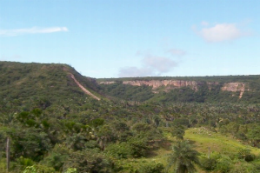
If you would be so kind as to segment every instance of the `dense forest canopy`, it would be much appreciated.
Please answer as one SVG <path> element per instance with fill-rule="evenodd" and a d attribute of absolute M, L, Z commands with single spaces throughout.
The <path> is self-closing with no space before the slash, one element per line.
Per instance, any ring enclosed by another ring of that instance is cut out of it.
<path fill-rule="evenodd" d="M 2 147 L 0 155 L 0 172 L 6 172 L 6 153 L 9 153 L 10 166 L 8 171 L 12 173 L 19 172 L 40 172 L 47 173 L 60 172 L 73 173 L 89 172 L 93 173 L 100 172 L 133 172 L 137 173 L 182 172 L 242 172 L 260 172 L 260 122 L 260 92 L 260 76 L 195 77 L 161 77 L 114 79 L 95 79 L 82 76 L 71 67 L 63 64 L 49 64 L 0 62 L 0 142 Z M 177 88 L 171 88 L 167 90 L 165 86 L 160 87 L 156 90 L 151 86 L 136 86 L 123 84 L 123 82 L 132 80 L 175 80 L 196 81 L 200 84 L 196 90 L 189 86 Z M 240 99 L 241 91 L 234 92 L 221 90 L 225 83 L 240 82 L 245 84 L 245 89 Z M 102 100 L 96 100 L 82 91 L 69 74 L 73 74 L 79 83 Z M 110 85 L 100 84 L 100 81 L 116 81 Z M 214 82 L 217 84 L 210 88 L 207 82 Z M 11 142 L 7 146 L 7 138 Z M 7 148 L 11 148 L 9 152 L 5 152 Z"/>
<path fill-rule="evenodd" d="M 135 101 L 142 102 L 155 102 L 159 103 L 180 102 L 203 102 L 207 103 L 212 102 L 235 102 L 260 103 L 260 76 L 254 75 L 256 76 L 233 76 L 211 77 L 158 77 L 136 78 L 129 78 L 107 79 L 97 79 L 97 81 L 100 85 L 101 93 L 117 98 L 125 100 Z"/>

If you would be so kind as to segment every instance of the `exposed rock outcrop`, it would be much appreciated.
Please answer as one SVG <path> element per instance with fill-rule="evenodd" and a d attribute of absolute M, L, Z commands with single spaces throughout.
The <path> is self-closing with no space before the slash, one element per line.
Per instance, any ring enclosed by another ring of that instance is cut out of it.
<path fill-rule="evenodd" d="M 153 89 L 156 89 L 162 86 L 171 86 L 176 88 L 185 87 L 190 87 L 195 90 L 197 90 L 198 84 L 198 82 L 194 81 L 190 81 L 174 80 L 152 80 L 148 81 L 140 80 L 137 80 L 133 81 L 123 81 L 123 84 L 129 84 L 135 86 L 140 86 L 144 85 L 148 86 L 152 86 Z"/>
<path fill-rule="evenodd" d="M 207 82 L 208 89 L 211 90 L 214 86 L 219 85 L 219 82 Z"/>
<path fill-rule="evenodd" d="M 245 90 L 245 83 L 237 82 L 232 82 L 228 83 L 225 83 L 221 89 L 223 91 L 239 92 L 240 92 L 239 98 L 242 98 L 243 95 Z"/>
<path fill-rule="evenodd" d="M 113 84 L 116 82 L 114 81 L 102 81 L 98 83 L 101 84 L 107 84 L 105 85 Z"/>
<path fill-rule="evenodd" d="M 147 86 L 151 86 L 155 94 L 159 92 L 155 90 L 158 89 L 158 88 L 164 86 L 165 88 L 166 86 L 165 91 L 168 91 L 175 88 L 188 87 L 196 91 L 198 90 L 199 86 L 203 84 L 203 82 L 197 81 L 174 80 L 173 80 L 135 80 L 131 81 L 123 81 L 122 83 L 126 85 L 140 86 L 144 85 Z M 239 82 L 232 82 L 228 83 L 224 83 L 222 87 L 221 88 L 222 91 L 236 92 L 240 92 L 239 98 L 243 98 L 242 97 L 246 89 L 246 87 L 245 83 Z M 219 82 L 206 82 L 208 88 L 210 91 L 213 87 L 214 86 L 219 85 Z M 115 81 L 103 81 L 98 84 L 111 84 L 115 83 Z"/>

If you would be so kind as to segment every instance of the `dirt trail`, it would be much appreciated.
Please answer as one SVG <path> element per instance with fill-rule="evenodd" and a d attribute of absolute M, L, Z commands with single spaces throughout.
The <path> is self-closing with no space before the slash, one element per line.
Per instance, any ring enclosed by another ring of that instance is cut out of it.
<path fill-rule="evenodd" d="M 69 73 L 71 78 L 74 80 L 76 84 L 80 87 L 83 92 L 89 95 L 93 98 L 97 100 L 100 100 L 100 98 L 91 93 L 91 92 L 81 85 L 74 76 L 73 74 Z"/>
<path fill-rule="evenodd" d="M 244 93 L 244 91 L 243 89 L 240 93 L 239 98 L 240 99 L 241 99 Z"/>

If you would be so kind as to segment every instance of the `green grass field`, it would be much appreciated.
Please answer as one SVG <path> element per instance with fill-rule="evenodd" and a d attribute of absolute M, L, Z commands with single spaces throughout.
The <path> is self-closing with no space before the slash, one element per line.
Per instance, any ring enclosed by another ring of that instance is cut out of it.
<path fill-rule="evenodd" d="M 193 128 L 186 130 L 185 137 L 185 138 L 195 142 L 197 147 L 197 150 L 202 153 L 206 153 L 210 150 L 215 152 L 219 152 L 223 154 L 228 154 L 232 153 L 237 152 L 244 149 L 249 149 L 253 154 L 258 155 L 260 154 L 260 149 L 249 146 L 244 144 L 238 140 L 229 136 L 225 136 L 219 133 L 213 132 L 205 128 L 201 127 L 202 128 Z"/>
<path fill-rule="evenodd" d="M 260 164 L 259 154 L 260 156 L 260 149 L 252 147 L 248 145 L 244 144 L 240 141 L 231 137 L 232 136 L 226 136 L 216 132 L 213 132 L 203 127 L 199 128 L 191 128 L 186 130 L 184 138 L 191 141 L 195 143 L 196 149 L 201 155 L 208 157 L 209 155 L 218 154 L 223 156 L 227 156 L 231 158 L 234 165 L 243 165 L 249 167 L 253 164 Z M 133 168 L 138 169 L 139 166 L 148 163 L 162 163 L 166 168 L 167 164 L 167 158 L 169 153 L 171 152 L 170 147 L 167 150 L 167 146 L 166 148 L 161 148 L 157 150 L 153 152 L 155 153 L 148 158 L 133 159 L 119 160 L 120 164 L 123 165 L 126 169 Z M 236 158 L 239 152 L 244 150 L 251 150 L 249 151 L 257 157 L 253 162 L 245 162 L 244 160 L 240 160 Z M 168 140 L 168 145 L 172 144 L 176 139 L 166 132 L 165 134 Z M 197 172 L 202 173 L 208 172 L 200 168 L 197 164 Z"/>
<path fill-rule="evenodd" d="M 198 128 L 191 128 L 186 130 L 184 138 L 191 141 L 195 143 L 196 149 L 201 155 L 206 157 L 210 154 L 217 153 L 220 155 L 225 155 L 231 158 L 234 165 L 240 164 L 250 166 L 250 164 L 260 164 L 260 160 L 259 157 L 260 153 L 260 149 L 256 148 L 246 145 L 230 136 L 225 136 L 219 133 L 211 131 L 203 127 Z M 164 147 L 160 147 L 160 149 L 153 151 L 150 156 L 146 158 L 142 158 L 134 159 L 134 158 L 115 160 L 114 161 L 124 169 L 119 172 L 129 172 L 137 170 L 146 164 L 155 164 L 162 163 L 166 168 L 167 164 L 167 159 L 168 155 L 171 151 L 171 144 L 173 144 L 176 139 L 168 133 L 164 133 L 168 140 L 164 145 Z M 249 151 L 257 157 L 253 162 L 246 162 L 242 160 L 236 160 L 235 155 L 243 150 L 251 150 Z M 5 160 L 6 159 L 2 158 L 0 163 L 0 167 L 1 171 L 0 172 L 5 170 Z M 197 171 L 200 173 L 208 172 L 203 170 L 197 165 Z"/>

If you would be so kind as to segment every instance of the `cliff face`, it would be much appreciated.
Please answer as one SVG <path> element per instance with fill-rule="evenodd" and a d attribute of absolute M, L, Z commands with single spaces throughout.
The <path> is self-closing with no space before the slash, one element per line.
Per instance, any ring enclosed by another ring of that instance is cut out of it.
<path fill-rule="evenodd" d="M 114 84 L 116 82 L 114 81 L 102 81 L 98 83 L 101 84 L 106 84 L 104 85 Z"/>
<path fill-rule="evenodd" d="M 154 93 L 158 93 L 157 92 L 156 90 L 160 87 L 165 87 L 164 90 L 165 91 L 167 92 L 168 91 L 175 88 L 188 87 L 196 91 L 198 90 L 199 86 L 203 84 L 203 82 L 197 81 L 174 80 L 173 80 L 135 80 L 131 81 L 123 81 L 122 83 L 126 85 L 141 86 L 145 85 L 146 86 L 151 86 L 153 90 Z M 250 89 L 246 89 L 246 84 L 241 82 L 230 82 L 228 83 L 224 83 L 221 88 L 222 91 L 236 92 L 240 92 L 239 98 L 242 98 L 243 95 L 246 90 L 248 91 Z M 206 82 L 208 89 L 211 90 L 213 86 L 219 85 L 219 82 Z M 115 81 L 103 81 L 98 84 L 103 84 L 107 85 L 115 83 Z"/>
<path fill-rule="evenodd" d="M 237 82 L 233 82 L 229 83 L 225 83 L 221 89 L 223 91 L 238 92 L 240 92 L 239 98 L 243 98 L 242 97 L 244 93 L 246 88 L 245 87 L 245 83 Z"/>
<path fill-rule="evenodd" d="M 145 81 L 139 80 L 141 81 L 123 81 L 123 84 L 129 84 L 135 86 L 139 86 L 143 85 L 152 86 L 152 87 L 154 90 L 162 86 L 169 86 L 177 88 L 184 87 L 190 87 L 195 90 L 197 90 L 198 82 L 194 81 L 189 81 L 173 80 L 157 80 Z"/>

